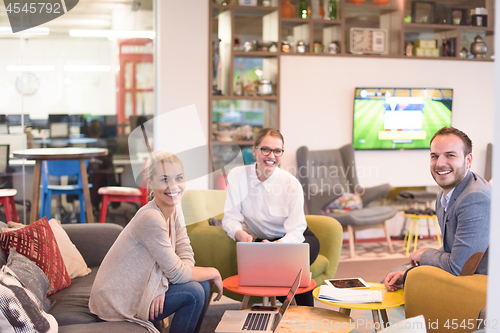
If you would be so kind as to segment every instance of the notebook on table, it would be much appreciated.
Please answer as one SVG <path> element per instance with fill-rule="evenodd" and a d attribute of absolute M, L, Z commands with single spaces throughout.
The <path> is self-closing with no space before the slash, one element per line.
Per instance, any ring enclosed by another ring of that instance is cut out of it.
<path fill-rule="evenodd" d="M 234 333 L 250 331 L 259 332 L 274 332 L 278 326 L 295 294 L 299 286 L 302 274 L 302 268 L 297 275 L 279 311 L 248 311 L 226 310 L 215 331 L 217 333 Z"/>
<path fill-rule="evenodd" d="M 311 278 L 309 256 L 309 244 L 305 243 L 292 244 L 290 243 L 272 243 L 250 242 L 239 242 L 237 245 L 237 258 L 239 286 L 289 287 L 293 282 L 298 271 L 302 269 L 302 274 L 300 287 L 309 287 Z"/>

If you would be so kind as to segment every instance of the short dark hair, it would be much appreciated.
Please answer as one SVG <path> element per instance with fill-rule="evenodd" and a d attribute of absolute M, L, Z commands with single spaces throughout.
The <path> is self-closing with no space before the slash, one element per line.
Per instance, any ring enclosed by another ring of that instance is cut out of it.
<path fill-rule="evenodd" d="M 254 146 L 257 147 L 258 147 L 262 140 L 266 135 L 269 135 L 276 138 L 281 139 L 284 147 L 284 139 L 282 135 L 277 129 L 269 128 L 264 128 L 257 133 L 255 137 L 255 141 Z"/>
<path fill-rule="evenodd" d="M 437 136 L 444 135 L 454 135 L 460 138 L 462 141 L 464 145 L 464 156 L 466 156 L 472 152 L 472 142 L 470 138 L 462 131 L 454 127 L 450 126 L 451 127 L 444 127 L 437 131 L 431 139 L 430 142 L 431 145 L 433 141 Z"/>

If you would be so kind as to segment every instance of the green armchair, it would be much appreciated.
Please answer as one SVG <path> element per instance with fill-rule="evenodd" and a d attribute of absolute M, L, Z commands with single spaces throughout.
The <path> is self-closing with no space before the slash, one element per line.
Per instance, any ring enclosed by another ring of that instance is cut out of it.
<path fill-rule="evenodd" d="M 220 226 L 210 226 L 208 220 L 211 216 L 222 220 L 226 195 L 226 191 L 218 190 L 189 190 L 185 192 L 181 203 L 187 227 L 197 266 L 214 267 L 218 269 L 223 279 L 237 274 L 236 242 L 232 240 Z M 320 245 L 320 251 L 318 257 L 310 267 L 312 276 L 318 286 L 323 284 L 325 279 L 332 278 L 336 273 L 342 245 L 342 237 L 343 233 L 341 224 L 333 218 L 326 216 L 319 216 L 307 215 L 306 218 L 308 226 L 318 238 Z M 223 295 L 241 302 L 243 296 L 225 290 Z M 256 298 L 251 298 L 250 303 L 258 302 Z"/>

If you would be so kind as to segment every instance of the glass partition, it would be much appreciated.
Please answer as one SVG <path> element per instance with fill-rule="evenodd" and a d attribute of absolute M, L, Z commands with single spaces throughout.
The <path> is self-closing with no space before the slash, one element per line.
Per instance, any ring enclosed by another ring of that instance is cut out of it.
<path fill-rule="evenodd" d="M 98 192 L 100 188 L 108 186 L 127 186 L 138 188 L 131 169 L 131 163 L 144 163 L 136 156 L 130 156 L 128 146 L 128 135 L 140 122 L 141 117 L 148 119 L 154 115 L 154 28 L 153 1 L 127 2 L 114 2 L 104 5 L 98 0 L 81 0 L 74 8 L 65 14 L 33 29 L 12 33 L 6 11 L 0 11 L 0 131 L 0 146 L 8 146 L 8 156 L 0 156 L 0 183 L 2 187 L 15 189 L 16 210 L 21 223 L 29 224 L 42 215 L 59 219 L 63 223 L 81 222 L 80 201 L 76 195 L 59 195 L 46 199 L 49 203 L 41 206 L 45 188 L 45 175 L 51 172 L 51 163 L 40 162 L 41 174 L 36 173 L 36 160 L 32 158 L 20 158 L 21 150 L 39 149 L 41 154 L 61 154 L 63 160 L 68 158 L 63 148 L 80 148 L 84 151 L 90 148 L 106 149 L 107 154 L 86 158 L 91 210 L 85 209 L 98 222 L 101 209 L 101 196 Z M 129 203 L 113 203 L 108 209 L 106 222 L 127 223 L 136 211 L 139 205 Z M 58 177 L 50 176 L 46 179 L 49 185 L 78 185 L 77 176 Z M 3 204 L 0 208 L 0 221 L 8 220 Z M 37 201 L 34 195 L 37 180 L 42 185 Z M 36 213 L 31 212 L 38 206 Z"/>

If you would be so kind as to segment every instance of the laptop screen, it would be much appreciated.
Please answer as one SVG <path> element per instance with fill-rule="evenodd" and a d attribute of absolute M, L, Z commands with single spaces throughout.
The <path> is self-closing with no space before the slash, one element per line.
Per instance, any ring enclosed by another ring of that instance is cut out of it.
<path fill-rule="evenodd" d="M 301 268 L 294 282 L 287 295 L 287 297 L 280 308 L 278 313 L 274 321 L 272 329 L 273 333 L 275 331 L 283 316 L 288 307 L 292 300 L 299 286 L 301 278 L 302 273 L 302 269 Z"/>

